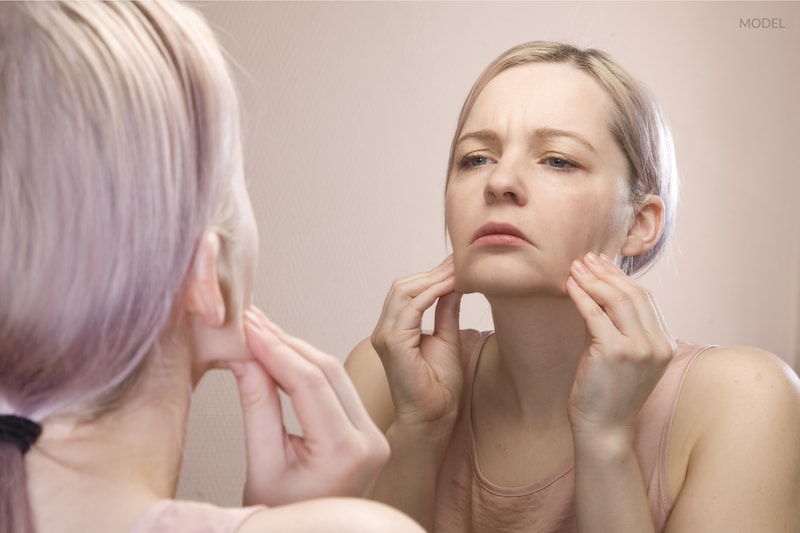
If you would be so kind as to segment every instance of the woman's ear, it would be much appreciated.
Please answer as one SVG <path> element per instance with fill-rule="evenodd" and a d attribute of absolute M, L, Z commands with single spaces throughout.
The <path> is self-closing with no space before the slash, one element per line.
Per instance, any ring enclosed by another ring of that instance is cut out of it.
<path fill-rule="evenodd" d="M 658 195 L 648 195 L 644 200 L 636 205 L 633 221 L 629 229 L 620 253 L 624 256 L 635 256 L 643 254 L 653 248 L 659 240 L 663 230 L 665 209 L 663 200 Z"/>
<path fill-rule="evenodd" d="M 205 231 L 198 244 L 186 282 L 185 307 L 187 312 L 198 317 L 209 327 L 221 327 L 225 322 L 226 307 L 221 288 L 219 274 L 217 266 L 220 252 L 220 237 L 212 231 Z"/>

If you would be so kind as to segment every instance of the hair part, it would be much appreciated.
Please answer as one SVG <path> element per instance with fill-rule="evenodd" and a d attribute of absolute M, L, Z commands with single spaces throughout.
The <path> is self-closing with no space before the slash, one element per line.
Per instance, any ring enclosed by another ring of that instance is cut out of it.
<path fill-rule="evenodd" d="M 631 199 L 634 208 L 648 195 L 658 195 L 664 203 L 664 225 L 660 238 L 652 248 L 641 255 L 622 257 L 620 267 L 628 275 L 646 271 L 664 251 L 673 231 L 677 208 L 679 181 L 672 137 L 660 108 L 645 88 L 606 53 L 595 49 L 580 49 L 569 44 L 545 41 L 534 41 L 515 46 L 503 53 L 486 67 L 471 89 L 460 112 L 450 151 L 447 170 L 448 181 L 453 169 L 455 146 L 475 102 L 488 83 L 500 73 L 513 67 L 533 63 L 567 63 L 591 76 L 607 92 L 613 103 L 613 114 L 609 126 L 613 136 L 628 162 Z"/>

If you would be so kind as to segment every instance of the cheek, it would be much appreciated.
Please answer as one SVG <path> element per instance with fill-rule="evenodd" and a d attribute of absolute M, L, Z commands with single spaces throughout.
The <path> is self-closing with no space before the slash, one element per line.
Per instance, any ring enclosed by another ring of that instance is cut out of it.
<path fill-rule="evenodd" d="M 465 218 L 468 218 L 468 197 L 450 185 L 445 196 L 445 222 L 449 237 L 454 249 L 464 244 L 465 236 L 468 230 Z"/>
<path fill-rule="evenodd" d="M 459 210 L 454 208 L 460 202 L 455 197 L 451 189 L 448 189 L 445 199 L 445 222 L 454 260 L 455 290 L 459 292 L 470 292 L 463 282 L 465 278 L 466 260 L 464 256 L 466 241 L 464 224 L 460 219 L 460 214 Z"/>
<path fill-rule="evenodd" d="M 612 258 L 618 253 L 625 239 L 627 231 L 627 225 L 630 209 L 618 204 L 614 206 L 599 207 L 595 205 L 583 205 L 585 217 L 580 217 L 567 222 L 569 226 L 568 233 L 576 236 L 573 242 L 572 259 L 581 258 L 586 252 L 604 253 Z"/>

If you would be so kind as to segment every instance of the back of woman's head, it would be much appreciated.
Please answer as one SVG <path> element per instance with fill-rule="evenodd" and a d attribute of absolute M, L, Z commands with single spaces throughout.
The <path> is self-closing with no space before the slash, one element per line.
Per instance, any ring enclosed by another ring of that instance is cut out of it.
<path fill-rule="evenodd" d="M 114 406 L 130 387 L 170 321 L 199 236 L 211 223 L 239 161 L 239 123 L 235 91 L 217 43 L 205 21 L 190 8 L 172 3 L 24 2 L 0 4 L 0 415 L 15 414 L 40 422 L 59 413 L 89 418 Z M 18 477 L 23 457 L 13 446 L 0 441 L 0 531 L 23 531 L 27 512 L 11 503 L 9 492 L 26 492 Z"/>
<path fill-rule="evenodd" d="M 628 274 L 644 271 L 653 264 L 666 247 L 673 229 L 677 207 L 679 181 L 671 134 L 658 105 L 641 85 L 609 55 L 596 49 L 580 49 L 569 44 L 544 41 L 534 41 L 515 46 L 500 55 L 483 72 L 473 86 L 461 110 L 451 148 L 447 177 L 452 171 L 455 144 L 478 96 L 487 84 L 500 73 L 510 68 L 530 63 L 564 63 L 569 64 L 591 76 L 607 92 L 613 103 L 613 115 L 610 119 L 611 132 L 629 164 L 629 182 L 633 205 L 649 194 L 660 196 L 665 206 L 663 231 L 655 246 L 642 255 L 622 258 L 620 267 Z"/>

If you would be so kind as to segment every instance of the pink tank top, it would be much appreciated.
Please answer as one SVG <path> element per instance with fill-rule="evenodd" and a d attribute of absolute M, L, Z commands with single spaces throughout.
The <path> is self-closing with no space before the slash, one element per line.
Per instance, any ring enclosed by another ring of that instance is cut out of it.
<path fill-rule="evenodd" d="M 463 358 L 465 365 L 465 379 L 461 413 L 452 434 L 437 480 L 434 528 L 435 533 L 464 532 L 498 533 L 516 531 L 543 533 L 568 533 L 577 531 L 574 506 L 574 460 L 557 468 L 550 476 L 527 486 L 505 487 L 494 484 L 483 476 L 478 465 L 471 419 L 472 391 L 479 355 L 491 332 L 470 331 L 462 337 Z M 667 451 L 673 418 L 681 388 L 690 365 L 700 353 L 710 347 L 693 345 L 678 341 L 678 353 L 638 414 L 634 447 L 645 482 L 652 515 L 657 531 L 663 531 L 674 503 L 669 496 L 667 465 Z"/>
<path fill-rule="evenodd" d="M 258 506 L 239 508 L 225 508 L 202 502 L 175 500 L 161 500 L 152 506 L 129 532 L 134 533 L 234 533 L 247 518 L 264 507 Z"/>

